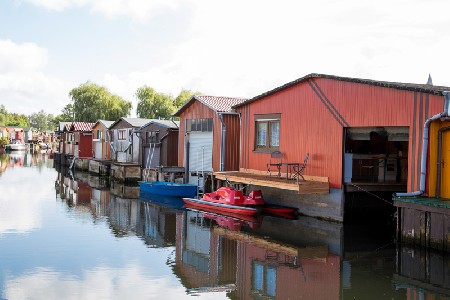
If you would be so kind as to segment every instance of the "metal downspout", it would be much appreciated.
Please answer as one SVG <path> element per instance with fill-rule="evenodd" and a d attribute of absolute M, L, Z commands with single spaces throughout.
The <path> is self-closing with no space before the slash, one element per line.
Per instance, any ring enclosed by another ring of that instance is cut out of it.
<path fill-rule="evenodd" d="M 218 115 L 222 125 L 221 128 L 221 134 L 222 132 L 221 138 L 220 157 L 220 171 L 222 172 L 224 171 L 225 155 L 225 150 L 226 132 L 226 128 L 225 124 L 223 120 L 223 116 L 220 112 Z"/>
<path fill-rule="evenodd" d="M 437 167 L 437 176 L 436 193 L 436 197 L 438 198 L 440 197 L 441 179 L 441 170 L 442 160 L 441 162 L 442 156 L 442 140 L 443 132 L 446 131 L 450 130 L 450 126 L 446 127 L 444 127 L 439 129 L 438 134 L 438 148 Z"/>
<path fill-rule="evenodd" d="M 171 116 L 170 120 L 173 124 L 174 122 L 174 124 L 179 130 L 179 127 L 173 119 L 175 118 L 172 116 Z"/>
<path fill-rule="evenodd" d="M 419 190 L 414 192 L 406 193 L 395 193 L 394 195 L 397 197 L 410 197 L 419 196 L 425 193 L 426 185 L 426 170 L 429 134 L 429 128 L 432 121 L 442 118 L 449 117 L 448 113 L 450 101 L 450 92 L 443 92 L 444 98 L 444 110 L 441 114 L 437 114 L 426 120 L 424 124 L 423 139 L 422 153 L 421 160 L 421 172 Z"/>

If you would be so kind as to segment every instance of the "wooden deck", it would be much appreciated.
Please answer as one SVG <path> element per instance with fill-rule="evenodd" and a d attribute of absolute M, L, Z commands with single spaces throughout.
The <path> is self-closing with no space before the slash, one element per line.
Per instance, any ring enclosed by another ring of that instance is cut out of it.
<path fill-rule="evenodd" d="M 329 194 L 329 183 L 327 177 L 322 177 L 304 176 L 306 181 L 299 181 L 299 185 L 296 180 L 292 180 L 286 179 L 286 174 L 281 174 L 281 177 L 271 176 L 267 176 L 265 172 L 254 170 L 245 170 L 241 169 L 241 171 L 218 172 L 214 172 L 215 179 L 226 180 L 236 183 L 249 184 L 286 190 L 296 191 L 300 194 Z"/>

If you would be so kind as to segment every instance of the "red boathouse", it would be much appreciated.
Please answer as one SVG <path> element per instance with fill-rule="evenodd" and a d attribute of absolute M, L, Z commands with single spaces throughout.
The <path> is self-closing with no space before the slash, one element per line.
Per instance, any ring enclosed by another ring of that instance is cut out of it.
<path fill-rule="evenodd" d="M 307 215 L 340 221 L 343 221 L 345 197 L 346 193 L 364 190 L 374 192 L 414 191 L 419 188 L 420 166 L 423 126 L 426 119 L 442 110 L 444 100 L 443 93 L 450 88 L 423 84 L 397 83 L 319 74 L 311 74 L 280 86 L 233 107 L 241 116 L 241 143 L 240 170 L 266 172 L 271 152 L 275 150 L 281 151 L 284 162 L 300 163 L 309 152 L 309 160 L 303 174 L 329 178 L 330 193 L 323 195 L 300 195 L 292 191 L 282 192 L 276 188 L 263 188 L 265 198 L 278 199 L 280 203 L 298 207 L 300 212 Z"/>

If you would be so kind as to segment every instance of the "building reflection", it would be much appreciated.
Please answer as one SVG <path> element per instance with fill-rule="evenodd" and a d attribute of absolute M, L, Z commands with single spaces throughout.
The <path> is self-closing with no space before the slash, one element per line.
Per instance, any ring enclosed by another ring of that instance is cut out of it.
<path fill-rule="evenodd" d="M 25 151 L 16 151 L 10 152 L 0 154 L 0 175 L 8 169 L 11 169 L 17 167 L 36 167 L 40 169 L 45 166 L 50 167 L 53 162 L 49 158 L 47 153 L 32 153 Z"/>
<path fill-rule="evenodd" d="M 176 262 L 173 267 L 174 271 L 182 280 L 189 293 L 226 291 L 231 299 L 300 299 L 339 299 L 340 291 L 340 257 L 329 252 L 327 245 L 312 247 L 300 247 L 276 241 L 269 238 L 246 232 L 236 230 L 232 227 L 222 225 L 232 223 L 224 223 L 223 216 L 218 223 L 217 219 L 211 218 L 201 212 L 188 211 L 177 216 L 177 235 Z M 247 224 L 243 228 L 252 228 Z"/>
<path fill-rule="evenodd" d="M 440 253 L 401 247 L 384 240 L 376 241 L 374 234 L 362 231 L 364 239 L 348 230 L 344 239 L 342 224 L 304 217 L 295 220 L 291 220 L 269 216 L 255 218 L 224 215 L 211 211 L 202 211 L 183 207 L 183 201 L 161 197 L 149 197 L 135 198 L 139 193 L 138 187 L 111 183 L 97 176 L 82 173 L 78 174 L 59 172 L 55 184 L 56 193 L 79 218 L 89 217 L 92 221 L 106 223 L 116 238 L 135 236 L 142 240 L 147 247 L 158 248 L 174 247 L 175 257 L 168 257 L 167 263 L 189 294 L 222 292 L 232 299 L 329 299 L 366 298 L 368 294 L 378 298 L 437 299 L 450 299 L 449 259 Z"/>

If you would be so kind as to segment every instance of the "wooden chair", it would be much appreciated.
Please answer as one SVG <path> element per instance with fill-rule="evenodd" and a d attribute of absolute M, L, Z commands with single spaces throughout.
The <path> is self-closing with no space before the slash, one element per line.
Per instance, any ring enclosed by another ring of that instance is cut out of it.
<path fill-rule="evenodd" d="M 297 180 L 297 184 L 300 178 L 300 176 L 303 181 L 305 180 L 302 174 L 304 170 L 306 167 L 309 157 L 309 153 L 307 153 L 303 163 L 298 165 L 299 166 L 293 166 L 293 171 L 294 173 L 292 177 L 293 180 Z"/>
<path fill-rule="evenodd" d="M 282 157 L 283 156 L 281 152 L 277 150 L 278 151 L 274 151 L 271 153 L 269 163 L 267 163 L 267 173 L 270 177 L 271 175 L 272 169 L 275 168 L 277 172 L 277 177 L 281 177 Z"/>

